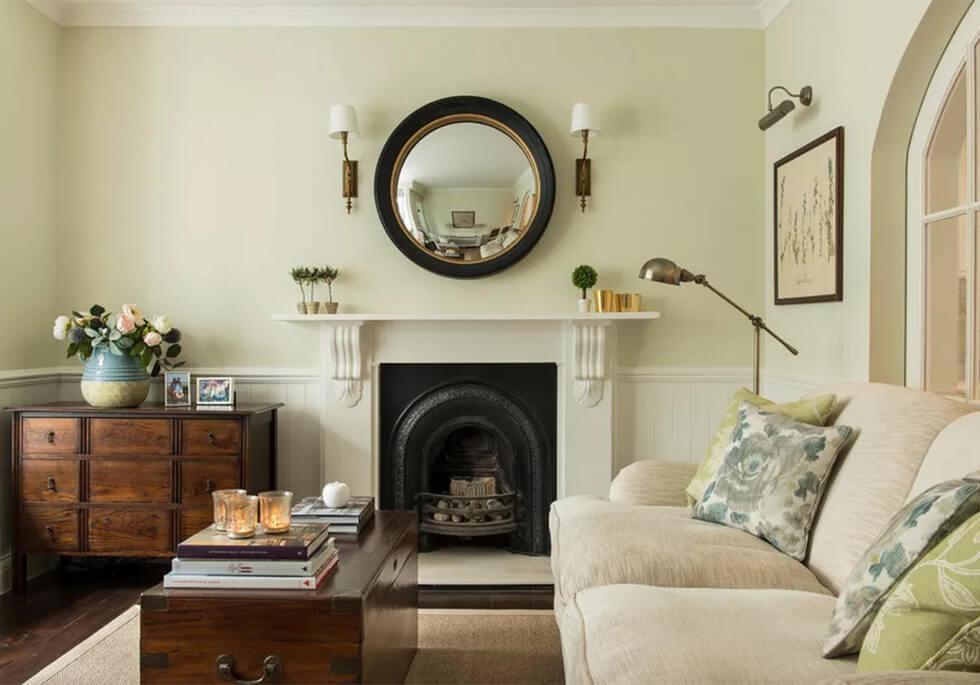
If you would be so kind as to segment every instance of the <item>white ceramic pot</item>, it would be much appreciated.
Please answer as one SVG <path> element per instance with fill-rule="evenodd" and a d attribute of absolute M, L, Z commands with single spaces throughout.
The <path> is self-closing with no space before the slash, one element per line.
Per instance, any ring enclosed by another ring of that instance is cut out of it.
<path fill-rule="evenodd" d="M 585 298 L 578 300 L 578 311 L 581 313 L 586 313 L 590 312 L 591 308 L 591 299 Z"/>
<path fill-rule="evenodd" d="M 343 482 L 330 482 L 324 486 L 322 493 L 322 499 L 327 507 L 336 508 L 344 507 L 350 499 L 351 493 L 349 485 Z"/>

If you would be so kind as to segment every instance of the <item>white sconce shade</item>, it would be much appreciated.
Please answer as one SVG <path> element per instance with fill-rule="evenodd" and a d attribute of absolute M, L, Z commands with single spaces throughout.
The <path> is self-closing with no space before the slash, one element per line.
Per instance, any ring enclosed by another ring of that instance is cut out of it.
<path fill-rule="evenodd" d="M 354 134 L 359 133 L 356 112 L 354 106 L 341 104 L 339 105 L 333 105 L 330 110 L 329 133 L 330 137 L 337 139 L 341 138 L 343 133 Z"/>
<path fill-rule="evenodd" d="M 587 131 L 590 138 L 597 136 L 600 131 L 600 126 L 598 116 L 589 103 L 577 103 L 572 107 L 571 126 L 571 134 L 575 136 L 580 136 L 583 131 Z"/>

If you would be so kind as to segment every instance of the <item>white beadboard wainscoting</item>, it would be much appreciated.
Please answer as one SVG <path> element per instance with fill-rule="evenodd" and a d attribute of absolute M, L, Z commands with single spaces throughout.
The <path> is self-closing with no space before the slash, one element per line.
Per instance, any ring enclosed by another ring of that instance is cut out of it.
<path fill-rule="evenodd" d="M 747 368 L 703 368 L 619 367 L 613 375 L 614 431 L 614 471 L 635 461 L 648 459 L 700 461 L 724 408 L 736 388 L 751 384 L 751 371 Z M 298 497 L 317 494 L 324 480 L 331 478 L 329 449 L 321 468 L 320 422 L 322 401 L 330 389 L 321 387 L 319 369 L 261 369 L 211 368 L 190 370 L 195 375 L 233 376 L 239 402 L 284 402 L 279 414 L 278 486 L 294 491 Z M 54 368 L 0 373 L 0 407 L 56 401 L 81 401 L 78 369 Z M 813 381 L 764 377 L 763 393 L 777 401 L 794 400 L 817 385 Z M 10 588 L 10 523 L 0 526 L 0 593 Z M 10 473 L 10 419 L 6 414 L 0 418 L 0 467 L 5 475 Z M 0 476 L 0 509 L 9 517 L 11 493 L 9 476 Z M 159 399 L 162 387 L 158 382 L 151 392 L 151 399 Z M 35 559 L 34 570 L 46 568 L 43 559 Z M 326 425 L 323 434 L 332 438 L 338 434 Z"/>

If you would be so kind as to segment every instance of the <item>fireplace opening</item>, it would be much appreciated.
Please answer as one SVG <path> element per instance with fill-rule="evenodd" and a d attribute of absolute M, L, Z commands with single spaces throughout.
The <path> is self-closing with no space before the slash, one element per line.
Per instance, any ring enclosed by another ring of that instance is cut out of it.
<path fill-rule="evenodd" d="M 473 545 L 492 546 L 529 554 L 548 554 L 547 511 L 555 496 L 555 430 L 557 406 L 557 370 L 554 364 L 383 364 L 380 372 L 381 504 L 385 508 L 417 511 L 420 528 L 420 547 L 425 551 L 448 545 Z"/>

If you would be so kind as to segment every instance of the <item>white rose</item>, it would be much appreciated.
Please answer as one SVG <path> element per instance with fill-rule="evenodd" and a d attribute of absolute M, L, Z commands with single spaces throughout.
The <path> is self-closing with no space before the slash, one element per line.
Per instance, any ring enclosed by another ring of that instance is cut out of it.
<path fill-rule="evenodd" d="M 161 344 L 162 338 L 160 334 L 154 331 L 150 331 L 144 336 L 143 341 L 147 346 L 151 347 L 155 347 Z"/>
<path fill-rule="evenodd" d="M 142 310 L 136 304 L 123 304 L 121 307 L 122 313 L 132 318 L 136 325 L 141 325 L 145 321 Z"/>
<path fill-rule="evenodd" d="M 53 328 L 53 335 L 56 340 L 66 340 L 70 322 L 70 317 L 63 315 L 56 317 Z"/>
<path fill-rule="evenodd" d="M 161 334 L 166 335 L 172 329 L 172 325 L 168 317 L 164 315 L 159 315 L 152 322 L 153 327 Z"/>

